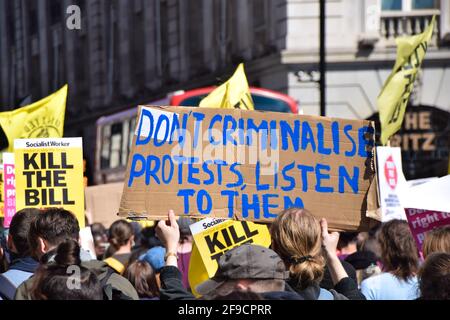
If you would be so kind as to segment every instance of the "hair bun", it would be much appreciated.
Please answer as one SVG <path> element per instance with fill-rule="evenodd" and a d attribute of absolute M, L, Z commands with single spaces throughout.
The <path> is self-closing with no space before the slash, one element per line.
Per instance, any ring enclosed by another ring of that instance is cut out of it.
<path fill-rule="evenodd" d="M 81 261 L 80 256 L 80 247 L 77 241 L 71 239 L 67 239 L 58 246 L 56 253 L 55 260 L 57 264 L 62 266 L 75 265 L 80 265 Z"/>

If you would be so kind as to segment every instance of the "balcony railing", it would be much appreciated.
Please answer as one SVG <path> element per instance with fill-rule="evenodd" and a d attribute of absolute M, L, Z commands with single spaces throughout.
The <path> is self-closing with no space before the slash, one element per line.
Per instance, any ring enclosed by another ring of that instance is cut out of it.
<path fill-rule="evenodd" d="M 395 38 L 399 36 L 408 36 L 418 34 L 424 31 L 430 22 L 433 16 L 436 15 L 436 21 L 432 37 L 430 43 L 431 46 L 437 46 L 438 43 L 440 27 L 439 22 L 440 10 L 418 10 L 414 11 L 381 11 L 380 38 L 383 46 L 395 46 Z"/>

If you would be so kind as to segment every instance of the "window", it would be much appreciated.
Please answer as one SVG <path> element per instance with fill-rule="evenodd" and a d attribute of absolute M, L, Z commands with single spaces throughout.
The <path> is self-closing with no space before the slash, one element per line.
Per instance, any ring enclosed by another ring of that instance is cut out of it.
<path fill-rule="evenodd" d="M 414 10 L 433 9 L 439 9 L 439 0 L 382 0 L 382 10 L 387 11 L 393 11 L 397 10 L 408 11 Z"/>
<path fill-rule="evenodd" d="M 254 57 L 259 57 L 267 54 L 268 47 L 269 29 L 269 2 L 266 0 L 262 1 L 258 0 L 253 0 L 252 4 L 253 34 L 253 47 Z"/>
<path fill-rule="evenodd" d="M 431 45 L 434 46 L 438 45 L 439 32 L 440 26 L 439 27 L 440 4 L 439 0 L 383 0 L 381 4 L 382 6 L 380 30 L 381 35 L 386 41 L 386 46 L 395 46 L 395 37 L 411 35 L 422 33 L 429 24 L 433 16 L 437 15 L 438 17 L 431 41 Z"/>
<path fill-rule="evenodd" d="M 111 169 L 122 168 L 126 166 L 128 157 L 132 142 L 132 139 L 134 135 L 135 121 L 135 117 L 130 118 L 125 118 L 119 122 L 115 122 L 103 125 L 102 129 L 100 163 L 101 170 L 107 170 Z"/>
<path fill-rule="evenodd" d="M 157 45 L 156 47 L 157 53 L 156 53 L 158 61 L 157 72 L 158 76 L 164 79 L 168 79 L 169 75 L 169 66 L 170 62 L 169 53 L 169 11 L 168 4 L 166 0 L 160 0 L 158 4 L 156 24 L 156 41 Z"/>
<path fill-rule="evenodd" d="M 58 0 L 54 0 L 50 2 L 50 24 L 53 25 L 58 24 L 61 22 L 63 13 L 62 6 L 61 2 Z"/>
<path fill-rule="evenodd" d="M 203 46 L 203 30 L 202 1 L 198 0 L 192 0 L 189 2 L 190 6 L 188 7 L 189 13 L 187 20 L 188 24 L 187 29 L 188 40 L 187 43 L 189 59 L 190 69 L 190 74 L 193 75 L 197 74 L 199 70 L 203 69 L 204 64 L 203 53 L 204 55 Z"/>
<path fill-rule="evenodd" d="M 112 168 L 116 168 L 120 166 L 121 162 L 121 158 L 122 136 L 122 132 L 123 124 L 121 123 L 116 123 L 111 126 L 111 139 L 110 156 L 109 167 Z"/>
<path fill-rule="evenodd" d="M 37 34 L 38 28 L 38 15 L 36 7 L 36 2 L 33 1 L 28 4 L 30 5 L 28 13 L 28 29 L 30 36 L 34 36 Z"/>
<path fill-rule="evenodd" d="M 402 8 L 402 0 L 383 0 L 382 3 L 382 10 L 401 10 Z"/>
<path fill-rule="evenodd" d="M 145 70 L 140 66 L 144 65 L 145 53 L 142 43 L 145 38 L 144 33 L 144 16 L 140 13 L 133 17 L 130 23 L 130 30 L 131 34 L 130 39 L 130 58 L 130 62 L 132 74 L 132 78 L 131 80 L 134 87 L 139 90 L 144 87 L 145 74 Z"/>
<path fill-rule="evenodd" d="M 413 0 L 412 3 L 412 8 L 415 9 L 438 9 L 439 7 L 439 1 L 437 0 Z"/>

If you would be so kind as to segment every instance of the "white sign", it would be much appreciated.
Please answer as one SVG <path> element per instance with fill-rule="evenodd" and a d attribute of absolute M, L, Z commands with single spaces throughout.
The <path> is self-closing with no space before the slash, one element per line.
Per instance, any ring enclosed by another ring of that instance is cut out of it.
<path fill-rule="evenodd" d="M 415 208 L 433 211 L 450 212 L 450 175 L 449 175 L 436 179 L 434 179 L 426 183 L 409 188 L 408 192 L 402 198 L 402 203 L 405 208 Z"/>
<path fill-rule="evenodd" d="M 209 217 L 197 222 L 190 225 L 190 229 L 193 236 L 204 231 L 212 227 L 229 220 L 230 219 L 218 218 L 213 218 Z"/>
<path fill-rule="evenodd" d="M 408 188 L 408 186 L 402 170 L 401 155 L 401 149 L 398 147 L 377 147 L 377 154 L 378 174 L 380 201 L 381 199 L 382 223 L 394 219 L 399 219 L 406 220 L 405 212 L 401 200 L 402 196 Z"/>

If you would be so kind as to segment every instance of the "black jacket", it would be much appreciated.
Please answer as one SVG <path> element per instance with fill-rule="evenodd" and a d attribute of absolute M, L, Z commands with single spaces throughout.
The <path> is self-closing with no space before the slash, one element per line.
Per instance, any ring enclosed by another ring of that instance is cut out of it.
<path fill-rule="evenodd" d="M 357 284 L 352 278 L 346 277 L 336 284 L 333 289 L 329 289 L 333 296 L 335 300 L 365 300 L 365 296 L 358 290 Z M 320 292 L 320 288 L 319 284 L 310 285 L 310 286 L 302 290 L 298 285 L 294 279 L 290 279 L 286 282 L 290 285 L 289 286 L 306 300 L 317 300 L 319 296 Z"/>

